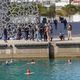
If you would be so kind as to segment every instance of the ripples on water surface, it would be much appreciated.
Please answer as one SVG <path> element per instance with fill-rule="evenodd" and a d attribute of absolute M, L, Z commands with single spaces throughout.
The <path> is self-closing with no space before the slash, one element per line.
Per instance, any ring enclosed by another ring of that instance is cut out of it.
<path fill-rule="evenodd" d="M 68 64 L 66 59 L 61 60 L 59 59 L 57 60 L 36 60 L 36 64 L 26 64 L 30 61 L 13 61 L 15 62 L 9 65 L 4 65 L 4 62 L 0 62 L 0 80 L 80 80 L 80 60 L 72 60 L 72 64 Z M 34 74 L 28 76 L 25 74 L 27 69 L 29 68 L 33 73 L 34 71 Z"/>

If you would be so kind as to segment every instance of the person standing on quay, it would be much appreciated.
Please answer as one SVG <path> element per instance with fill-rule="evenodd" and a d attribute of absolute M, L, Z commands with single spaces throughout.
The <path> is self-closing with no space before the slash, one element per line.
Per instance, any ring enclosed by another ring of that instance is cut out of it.
<path fill-rule="evenodd" d="M 7 29 L 5 25 L 3 32 L 4 37 L 4 41 L 7 42 Z"/>
<path fill-rule="evenodd" d="M 55 28 L 57 31 L 57 26 L 58 22 L 56 18 L 54 21 Z"/>
<path fill-rule="evenodd" d="M 47 40 L 46 28 L 47 25 L 45 24 L 43 28 L 45 29 L 43 29 L 44 35 L 44 41 L 48 41 Z"/>
<path fill-rule="evenodd" d="M 21 38 L 21 29 L 18 25 L 17 32 L 17 40 L 20 40 Z"/>
<path fill-rule="evenodd" d="M 39 29 L 40 39 L 42 42 L 42 40 L 44 33 L 44 28 L 42 22 L 39 26 Z"/>
<path fill-rule="evenodd" d="M 64 21 L 63 19 L 64 29 L 66 29 L 67 24 L 67 20 L 65 18 Z"/>
<path fill-rule="evenodd" d="M 24 27 L 25 31 L 24 29 L 25 35 L 25 39 L 28 40 L 29 31 L 29 27 L 26 25 L 25 29 Z"/>
<path fill-rule="evenodd" d="M 70 40 L 71 39 L 72 41 L 72 33 L 71 35 L 72 29 L 72 25 L 70 24 L 69 23 L 67 28 L 68 34 L 68 40 Z"/>
<path fill-rule="evenodd" d="M 50 42 L 51 40 L 50 28 L 50 27 L 47 23 L 46 25 L 46 29 L 47 41 Z"/>
<path fill-rule="evenodd" d="M 39 40 L 39 27 L 37 23 L 35 26 L 35 37 L 37 40 L 38 42 Z"/>

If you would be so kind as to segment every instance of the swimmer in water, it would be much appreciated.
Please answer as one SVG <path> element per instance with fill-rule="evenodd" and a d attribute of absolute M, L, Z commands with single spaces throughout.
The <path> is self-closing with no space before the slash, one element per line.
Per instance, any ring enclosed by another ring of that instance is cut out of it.
<path fill-rule="evenodd" d="M 35 64 L 35 61 L 33 60 L 32 59 L 31 64 Z"/>
<path fill-rule="evenodd" d="M 37 63 L 33 60 L 32 60 L 28 63 L 26 64 L 33 64 Z"/>
<path fill-rule="evenodd" d="M 68 61 L 68 64 L 71 64 L 72 63 L 70 58 Z"/>
<path fill-rule="evenodd" d="M 5 63 L 7 65 L 9 65 L 9 61 L 7 59 Z"/>
<path fill-rule="evenodd" d="M 12 58 L 9 63 L 12 64 L 10 63 L 14 63 L 13 62 Z"/>
<path fill-rule="evenodd" d="M 14 62 L 13 61 L 11 58 L 11 60 L 7 61 L 9 60 L 6 60 L 5 64 L 8 65 Z"/>
<path fill-rule="evenodd" d="M 31 73 L 30 69 L 27 69 L 26 74 L 28 75 L 32 74 Z"/>

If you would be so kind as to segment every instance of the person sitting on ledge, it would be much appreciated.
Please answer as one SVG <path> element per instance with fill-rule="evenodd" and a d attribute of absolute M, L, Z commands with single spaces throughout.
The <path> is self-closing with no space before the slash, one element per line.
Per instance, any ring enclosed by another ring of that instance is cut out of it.
<path fill-rule="evenodd" d="M 63 33 L 60 32 L 59 35 L 59 37 L 61 41 L 65 39 L 63 38 L 65 38 Z"/>

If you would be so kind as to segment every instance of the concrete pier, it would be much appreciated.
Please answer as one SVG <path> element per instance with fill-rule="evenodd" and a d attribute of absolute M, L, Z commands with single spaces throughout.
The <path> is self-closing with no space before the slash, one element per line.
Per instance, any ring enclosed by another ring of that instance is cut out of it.
<path fill-rule="evenodd" d="M 1 59 L 5 58 L 3 59 L 8 58 L 18 58 L 16 59 L 25 58 L 49 58 L 49 53 L 48 42 L 35 42 L 31 41 L 19 40 L 10 40 L 6 42 L 8 43 L 5 43 L 2 39 L 0 42 L 0 57 Z"/>
<path fill-rule="evenodd" d="M 53 52 L 51 53 L 52 56 L 51 57 L 60 58 L 63 57 L 64 58 L 64 57 L 80 57 L 80 43 L 65 43 L 63 44 L 63 43 L 56 43 L 56 46 L 54 47 L 54 51 L 52 50 Z M 53 55 L 52 54 L 53 54 Z"/>
<path fill-rule="evenodd" d="M 80 38 L 78 37 L 73 37 L 73 39 L 72 40 L 68 40 L 66 39 L 65 41 L 55 40 L 54 43 L 52 41 L 51 46 L 51 53 L 50 53 L 52 58 L 59 58 L 72 57 L 80 57 Z M 52 48 L 53 48 L 53 49 L 52 50 Z"/>
<path fill-rule="evenodd" d="M 8 59 L 12 58 L 16 59 L 20 59 L 23 58 L 21 59 L 32 58 L 58 58 L 73 57 L 80 57 L 80 38 L 73 38 L 72 40 L 68 40 L 66 39 L 65 41 L 55 40 L 55 39 L 51 42 L 50 43 L 42 41 L 42 42 L 33 41 L 19 40 L 8 40 L 7 43 L 2 40 L 0 40 L 0 59 L 3 59 L 10 58 Z"/>

